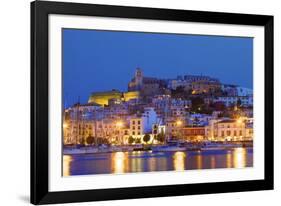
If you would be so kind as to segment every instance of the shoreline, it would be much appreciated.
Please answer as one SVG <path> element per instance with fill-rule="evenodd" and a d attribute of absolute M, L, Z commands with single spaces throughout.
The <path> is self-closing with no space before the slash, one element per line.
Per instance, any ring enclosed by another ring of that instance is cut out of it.
<path fill-rule="evenodd" d="M 80 147 L 70 146 L 72 147 L 64 146 L 63 149 L 63 155 L 87 154 L 99 154 L 104 153 L 127 152 L 135 152 L 139 151 L 156 152 L 174 152 L 197 151 L 212 151 L 229 150 L 237 148 L 253 148 L 253 143 L 251 142 L 237 142 L 233 143 L 223 142 L 225 143 L 193 144 L 185 145 L 181 146 L 173 145 L 167 145 L 163 144 L 159 145 L 126 145 L 110 146 L 104 147 L 106 146 L 86 146 Z"/>

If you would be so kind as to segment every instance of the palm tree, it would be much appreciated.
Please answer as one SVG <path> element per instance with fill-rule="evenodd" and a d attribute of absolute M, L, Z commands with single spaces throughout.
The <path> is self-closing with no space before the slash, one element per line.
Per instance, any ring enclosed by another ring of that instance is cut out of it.
<path fill-rule="evenodd" d="M 165 139 L 165 136 L 163 132 L 159 133 L 156 137 L 156 140 L 159 142 L 163 143 Z"/>
<path fill-rule="evenodd" d="M 129 136 L 128 141 L 129 144 L 133 144 L 135 141 L 135 139 L 131 136 Z"/>
<path fill-rule="evenodd" d="M 86 143 L 89 145 L 91 145 L 95 142 L 95 138 L 92 136 L 88 136 L 86 139 Z"/>
<path fill-rule="evenodd" d="M 150 141 L 151 137 L 149 134 L 145 134 L 143 138 L 143 141 L 147 143 L 146 144 Z"/>

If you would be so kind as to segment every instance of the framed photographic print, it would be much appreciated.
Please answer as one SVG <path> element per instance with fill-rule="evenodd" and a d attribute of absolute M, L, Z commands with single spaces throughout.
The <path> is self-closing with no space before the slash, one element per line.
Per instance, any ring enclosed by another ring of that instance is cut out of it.
<path fill-rule="evenodd" d="M 54 2 L 35 1 L 31 3 L 31 203 L 42 204 L 169 196 L 232 192 L 273 189 L 273 16 L 148 8 Z"/>

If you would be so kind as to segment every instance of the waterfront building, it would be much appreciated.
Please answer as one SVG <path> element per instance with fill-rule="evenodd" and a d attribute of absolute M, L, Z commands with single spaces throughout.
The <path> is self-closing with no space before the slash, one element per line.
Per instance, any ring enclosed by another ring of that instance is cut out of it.
<path fill-rule="evenodd" d="M 70 127 L 69 128 L 71 120 L 70 115 L 71 114 L 69 109 L 65 109 L 63 113 L 63 140 L 64 144 L 71 144 L 72 140 L 71 138 Z"/>
<path fill-rule="evenodd" d="M 253 139 L 254 131 L 253 124 L 254 126 L 254 121 L 253 117 L 248 117 L 244 119 L 245 123 L 245 127 L 246 127 L 245 135 L 244 139 L 247 140 L 252 141 Z"/>
<path fill-rule="evenodd" d="M 155 136 L 159 134 L 165 134 L 166 132 L 166 126 L 161 123 L 155 123 L 157 124 L 153 124 L 152 127 L 152 134 Z"/>
<path fill-rule="evenodd" d="M 160 121 L 157 117 L 157 114 L 154 108 L 152 107 L 145 107 L 144 109 L 144 113 L 142 114 L 143 124 L 144 133 L 151 133 L 152 131 L 152 125 L 159 122 Z"/>
<path fill-rule="evenodd" d="M 249 119 L 245 117 L 241 118 L 235 119 L 223 119 L 211 120 L 209 121 L 209 125 L 205 127 L 205 131 L 206 137 L 208 140 L 215 141 L 239 141 L 252 140 L 253 136 L 253 133 L 252 126 L 248 123 Z"/>
<path fill-rule="evenodd" d="M 144 111 L 142 114 L 129 116 L 128 118 L 129 124 L 129 129 L 128 134 L 134 138 L 135 139 L 140 139 L 141 142 L 143 142 L 142 138 L 143 138 L 145 134 L 147 134 L 151 135 L 151 142 L 153 138 L 153 125 L 158 124 L 160 121 L 157 116 L 156 112 L 153 107 L 146 107 L 145 109 L 144 107 Z"/>
<path fill-rule="evenodd" d="M 83 144 L 88 136 L 92 136 L 93 134 L 93 126 L 92 121 L 84 120 L 71 120 L 66 123 L 64 123 L 65 126 L 63 127 L 67 127 L 67 136 L 64 132 L 64 144 Z M 65 128 L 64 131 L 65 133 Z"/>
<path fill-rule="evenodd" d="M 200 142 L 204 140 L 205 140 L 205 127 L 203 126 L 196 126 L 192 127 L 185 127 L 181 128 L 182 139 L 189 142 Z"/>
<path fill-rule="evenodd" d="M 168 118 L 165 122 L 165 131 L 166 131 L 165 135 L 167 139 L 173 138 L 177 137 L 175 138 L 181 139 L 181 130 L 185 125 L 185 120 L 183 119 L 177 119 L 170 117 L 172 118 Z"/>
<path fill-rule="evenodd" d="M 103 116 L 103 111 L 101 106 L 95 103 L 91 103 L 83 104 L 78 103 L 65 110 L 63 118 L 63 130 L 64 144 L 77 144 L 81 142 L 82 142 L 84 136 L 88 131 L 86 132 L 84 128 L 84 123 L 86 122 L 90 122 L 94 119 L 96 120 L 101 119 L 105 116 Z"/>
<path fill-rule="evenodd" d="M 119 119 L 120 120 L 111 119 L 93 120 L 85 119 L 78 122 L 74 120 L 75 121 L 70 121 L 69 126 L 69 133 L 70 137 L 73 137 L 66 143 L 69 144 L 84 144 L 87 142 L 87 138 L 92 136 L 95 140 L 96 144 L 98 139 L 103 140 L 103 142 L 105 142 L 113 144 L 124 144 L 126 143 L 129 136 L 129 128 L 127 123 L 126 125 L 126 121 Z"/>
<path fill-rule="evenodd" d="M 129 121 L 130 121 L 130 131 L 129 133 L 132 137 L 137 138 L 141 138 L 144 134 L 143 121 L 142 117 L 137 117 L 137 116 L 135 117 L 131 117 Z"/>

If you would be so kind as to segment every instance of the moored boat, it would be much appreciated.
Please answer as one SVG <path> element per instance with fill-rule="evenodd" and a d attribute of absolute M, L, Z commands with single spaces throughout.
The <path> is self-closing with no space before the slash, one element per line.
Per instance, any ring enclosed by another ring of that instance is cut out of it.
<path fill-rule="evenodd" d="M 163 152 L 167 151 L 169 152 L 180 151 L 184 151 L 187 149 L 184 147 L 174 146 L 164 145 L 162 146 L 160 146 L 152 147 L 152 151 L 155 152 Z"/>

